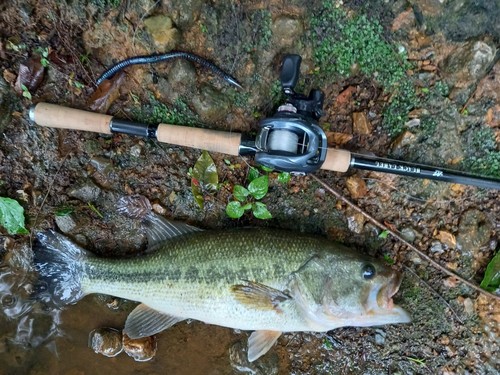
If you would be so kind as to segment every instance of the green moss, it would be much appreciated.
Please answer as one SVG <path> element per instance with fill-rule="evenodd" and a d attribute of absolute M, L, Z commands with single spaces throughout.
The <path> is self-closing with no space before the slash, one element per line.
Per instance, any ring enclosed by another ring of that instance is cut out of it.
<path fill-rule="evenodd" d="M 151 93 L 149 103 L 144 104 L 132 111 L 134 117 L 139 121 L 152 124 L 161 123 L 173 124 L 189 126 L 198 126 L 202 124 L 198 117 L 183 100 L 177 99 L 171 107 L 157 100 Z"/>
<path fill-rule="evenodd" d="M 326 0 L 320 10 L 311 18 L 312 38 L 314 49 L 314 59 L 320 78 L 327 82 L 359 73 L 370 77 L 383 86 L 385 92 L 391 95 L 390 102 L 385 111 L 383 125 L 391 135 L 396 135 L 402 131 L 408 112 L 417 106 L 419 100 L 411 79 L 406 73 L 412 66 L 407 62 L 405 52 L 398 53 L 392 45 L 385 40 L 383 28 L 378 21 L 369 19 L 364 15 L 350 15 L 342 8 L 336 5 L 334 1 Z"/>

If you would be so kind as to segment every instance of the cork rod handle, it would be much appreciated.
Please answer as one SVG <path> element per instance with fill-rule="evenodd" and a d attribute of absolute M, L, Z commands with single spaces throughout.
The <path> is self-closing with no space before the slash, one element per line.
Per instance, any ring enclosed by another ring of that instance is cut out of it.
<path fill-rule="evenodd" d="M 88 131 L 107 134 L 111 134 L 110 124 L 113 116 L 64 107 L 55 104 L 43 103 L 39 103 L 29 109 L 29 113 L 30 119 L 39 125 L 48 127 Z"/>

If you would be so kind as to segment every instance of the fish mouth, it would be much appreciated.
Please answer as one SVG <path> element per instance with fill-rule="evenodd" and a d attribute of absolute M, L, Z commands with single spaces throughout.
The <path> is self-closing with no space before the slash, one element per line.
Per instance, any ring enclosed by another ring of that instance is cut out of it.
<path fill-rule="evenodd" d="M 399 272 L 393 272 L 387 283 L 386 283 L 377 290 L 373 290 L 371 297 L 374 308 L 376 314 L 385 316 L 384 323 L 407 323 L 412 321 L 409 315 L 404 309 L 399 306 L 394 304 L 393 297 L 399 290 L 402 280 L 402 274 Z"/>

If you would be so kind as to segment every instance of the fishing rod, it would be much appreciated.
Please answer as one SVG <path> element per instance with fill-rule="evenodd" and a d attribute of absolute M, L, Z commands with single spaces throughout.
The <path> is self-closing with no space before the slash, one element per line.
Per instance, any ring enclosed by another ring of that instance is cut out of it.
<path fill-rule="evenodd" d="M 500 180 L 426 165 L 352 153 L 347 150 L 328 148 L 326 134 L 318 123 L 323 111 L 324 94 L 321 90 L 313 89 L 308 96 L 294 92 L 300 73 L 301 56 L 297 55 L 288 55 L 284 58 L 280 77 L 281 85 L 286 98 L 286 103 L 279 107 L 274 116 L 262 120 L 259 125 L 259 131 L 255 137 L 245 134 L 167 124 L 149 124 L 119 119 L 113 116 L 64 107 L 47 103 L 39 103 L 30 107 L 29 118 L 36 124 L 49 127 L 88 131 L 106 134 L 120 133 L 157 140 L 164 143 L 238 156 L 252 155 L 257 163 L 276 170 L 304 174 L 310 173 L 320 169 L 341 172 L 346 172 L 352 168 L 468 185 L 491 189 L 500 189 Z"/>

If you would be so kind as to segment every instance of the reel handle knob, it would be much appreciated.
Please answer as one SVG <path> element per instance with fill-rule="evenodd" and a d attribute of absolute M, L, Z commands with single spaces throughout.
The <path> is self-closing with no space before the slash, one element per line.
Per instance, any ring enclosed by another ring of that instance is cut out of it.
<path fill-rule="evenodd" d="M 284 56 L 281 70 L 280 79 L 283 91 L 288 95 L 294 95 L 294 89 L 298 81 L 300 73 L 301 56 L 294 54 Z"/>

